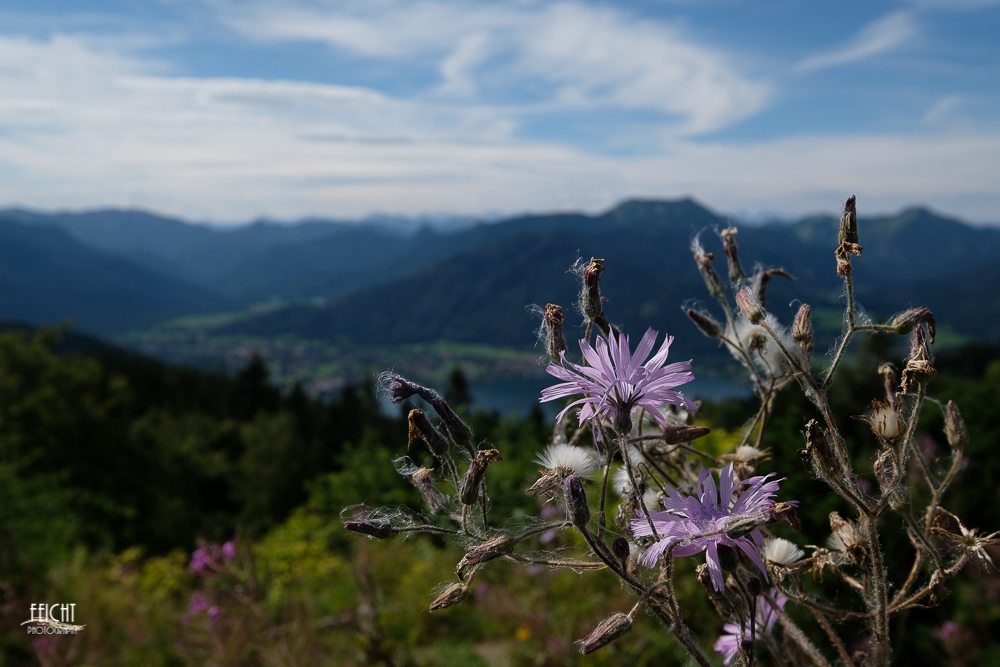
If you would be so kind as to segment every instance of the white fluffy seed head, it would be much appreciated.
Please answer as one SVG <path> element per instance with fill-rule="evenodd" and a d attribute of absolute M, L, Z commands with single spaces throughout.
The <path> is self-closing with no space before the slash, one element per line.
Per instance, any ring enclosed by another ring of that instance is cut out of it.
<path fill-rule="evenodd" d="M 648 488 L 643 495 L 643 502 L 647 510 L 652 511 L 664 511 L 660 501 L 660 493 L 658 489 L 652 488 Z"/>
<path fill-rule="evenodd" d="M 741 445 L 735 452 L 734 460 L 741 462 L 748 462 L 757 460 L 762 456 L 763 452 L 755 447 L 748 445 Z"/>
<path fill-rule="evenodd" d="M 797 561 L 804 555 L 803 551 L 790 541 L 782 538 L 773 537 L 768 539 L 762 553 L 764 559 L 778 564 L 787 566 Z"/>
<path fill-rule="evenodd" d="M 860 546 L 862 540 L 860 533 L 852 523 L 843 522 L 837 529 L 833 531 L 827 541 L 827 545 L 832 549 L 846 553 Z"/>
<path fill-rule="evenodd" d="M 548 446 L 543 454 L 536 458 L 537 462 L 548 470 L 564 475 L 586 476 L 598 469 L 598 463 L 588 451 L 582 448 L 567 444 L 557 443 Z"/>
<path fill-rule="evenodd" d="M 628 498 L 632 492 L 631 480 L 625 467 L 623 466 L 616 470 L 612 477 L 612 483 L 613 489 L 618 495 L 624 499 Z"/>

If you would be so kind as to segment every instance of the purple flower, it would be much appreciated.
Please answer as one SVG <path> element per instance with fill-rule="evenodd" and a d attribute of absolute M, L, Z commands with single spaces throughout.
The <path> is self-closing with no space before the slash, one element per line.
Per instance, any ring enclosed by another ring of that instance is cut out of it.
<path fill-rule="evenodd" d="M 567 361 L 563 351 L 560 355 L 561 365 L 549 364 L 546 372 L 565 382 L 543 389 L 540 401 L 544 402 L 579 394 L 585 396 L 571 403 L 558 416 L 559 420 L 574 406 L 581 405 L 578 415 L 580 423 L 597 417 L 610 419 L 619 433 L 628 433 L 631 429 L 631 412 L 638 407 L 644 408 L 664 427 L 669 426 L 659 410 L 664 404 L 683 405 L 693 412 L 698 407 L 681 393 L 672 389 L 694 379 L 691 369 L 691 361 L 675 363 L 664 367 L 673 337 L 667 336 L 658 352 L 644 364 L 642 363 L 652 350 L 658 332 L 650 328 L 639 343 L 634 355 L 630 353 L 628 335 L 610 336 L 610 344 L 598 336 L 595 349 L 584 339 L 578 341 L 587 366 L 577 365 Z"/>
<path fill-rule="evenodd" d="M 230 561 L 234 559 L 236 552 L 236 547 L 232 541 L 228 541 L 222 545 L 221 551 L 225 560 Z"/>
<path fill-rule="evenodd" d="M 190 612 L 194 614 L 198 614 L 208 609 L 211 605 L 207 597 L 203 594 L 199 592 L 195 592 L 190 599 L 189 608 Z"/>
<path fill-rule="evenodd" d="M 220 609 L 216 606 L 213 606 L 208 609 L 207 614 L 208 617 L 211 622 L 218 620 L 221 615 Z"/>
<path fill-rule="evenodd" d="M 722 653 L 724 658 L 724 664 L 728 665 L 739 650 L 741 642 L 749 637 L 749 624 L 743 633 L 739 625 L 728 623 L 722 626 L 726 634 L 721 635 L 715 643 L 714 648 L 717 652 Z M 756 615 L 756 625 L 757 635 L 752 640 L 757 641 L 760 632 L 769 632 L 777 620 L 777 615 L 764 598 L 760 597 L 757 602 Z M 779 608 L 783 609 L 787 601 L 787 597 L 772 589 L 771 596 Z"/>
<path fill-rule="evenodd" d="M 639 561 L 650 567 L 675 543 L 684 540 L 683 544 L 674 549 L 673 554 L 680 557 L 689 556 L 707 550 L 707 562 L 714 589 L 722 591 L 724 584 L 718 549 L 720 544 L 741 549 L 760 570 L 767 581 L 767 573 L 759 552 L 765 543 L 758 526 L 774 521 L 774 503 L 771 499 L 784 479 L 768 481 L 772 474 L 753 477 L 734 484 L 733 464 L 728 464 L 719 474 L 719 490 L 707 468 L 701 468 L 697 488 L 698 497 L 685 497 L 666 484 L 668 496 L 661 499 L 666 511 L 649 513 L 660 539 L 646 550 Z M 632 520 L 632 532 L 638 537 L 654 535 L 644 515 Z M 733 492 L 741 486 L 749 487 L 733 502 Z M 794 500 L 789 505 L 798 506 Z"/>

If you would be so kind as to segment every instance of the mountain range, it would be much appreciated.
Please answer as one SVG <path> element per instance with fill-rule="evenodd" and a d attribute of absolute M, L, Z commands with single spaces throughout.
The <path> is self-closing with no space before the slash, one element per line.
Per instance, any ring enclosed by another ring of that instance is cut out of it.
<path fill-rule="evenodd" d="M 673 201 L 630 200 L 600 215 L 565 213 L 519 216 L 494 222 L 440 227 L 377 223 L 362 225 L 316 219 L 294 224 L 259 222 L 234 229 L 222 229 L 129 210 L 49 214 L 13 209 L 0 212 L 0 319 L 38 323 L 73 318 L 82 330 L 113 337 L 176 316 L 227 311 L 247 313 L 217 328 L 219 334 L 312 338 L 354 345 L 454 341 L 530 349 L 538 322 L 525 309 L 531 304 L 559 303 L 571 312 L 579 280 L 566 271 L 578 259 L 605 258 L 602 286 L 608 316 L 627 330 L 640 333 L 648 326 L 677 334 L 680 356 L 714 351 L 714 342 L 695 334 L 680 306 L 699 302 L 713 309 L 689 250 L 696 234 L 707 251 L 716 252 L 716 269 L 725 276 L 725 261 L 716 231 L 733 223 L 689 198 Z M 854 261 L 858 300 L 873 317 L 884 317 L 910 306 L 925 305 L 935 312 L 946 338 L 997 338 L 1000 328 L 1000 229 L 974 227 L 923 208 L 910 208 L 892 216 L 860 217 L 862 256 Z M 796 280 L 774 279 L 769 290 L 769 306 L 782 321 L 789 322 L 800 301 L 812 304 L 821 336 L 832 342 L 841 314 L 842 283 L 836 276 L 833 255 L 838 225 L 837 216 L 811 216 L 792 222 L 737 225 L 741 259 L 749 272 L 754 265 L 785 268 Z M 250 304 L 273 301 L 267 312 L 249 313 Z M 571 314 L 566 321 L 577 326 L 581 318 Z"/>

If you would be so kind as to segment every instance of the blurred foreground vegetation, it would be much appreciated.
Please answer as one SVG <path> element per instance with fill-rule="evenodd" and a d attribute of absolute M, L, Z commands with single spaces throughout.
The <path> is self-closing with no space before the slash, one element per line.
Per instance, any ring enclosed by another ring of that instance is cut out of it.
<path fill-rule="evenodd" d="M 297 386 L 284 394 L 271 386 L 263 364 L 255 360 L 233 378 L 165 365 L 128 354 L 59 354 L 57 331 L 0 335 L 0 665 L 538 665 L 682 664 L 681 655 L 653 619 L 640 614 L 632 634 L 584 659 L 572 645 L 610 613 L 629 610 L 636 601 L 604 572 L 577 574 L 495 562 L 481 572 L 465 602 L 432 614 L 426 610 L 462 555 L 458 547 L 427 539 L 368 541 L 342 529 L 341 512 L 352 505 L 421 507 L 418 491 L 394 470 L 393 459 L 406 455 L 430 467 L 417 444 L 407 453 L 406 404 L 395 417 L 381 410 L 372 385 L 346 389 L 333 400 L 315 401 Z M 1000 346 L 969 346 L 939 359 L 929 396 L 958 403 L 970 431 L 969 464 L 948 501 L 969 525 L 987 533 L 1000 528 L 1000 456 Z M 941 607 L 907 613 L 894 629 L 896 664 L 1000 665 L 1000 582 L 994 572 L 965 571 Z M 491 502 L 506 517 L 540 512 L 538 501 L 523 491 L 537 478 L 535 458 L 552 432 L 541 412 L 506 418 L 470 408 L 462 374 L 454 373 L 447 395 L 469 420 L 478 439 L 498 448 L 504 461 L 489 468 Z M 825 540 L 830 510 L 847 510 L 803 470 L 801 427 L 813 415 L 804 398 L 785 392 L 764 442 L 773 452 L 759 470 L 787 476 L 779 498 L 801 500 L 802 534 L 780 532 L 800 545 Z M 836 384 L 831 400 L 837 415 L 861 414 L 883 391 L 875 367 L 893 355 L 877 338 L 867 342 Z M 686 620 L 709 648 L 723 626 L 691 574 L 700 557 L 684 559 L 677 575 Z M 699 445 L 717 455 L 731 449 L 754 404 L 732 400 L 704 406 L 698 420 L 714 429 Z M 88 627 L 75 636 L 29 637 L 21 624 L 37 602 L 76 603 L 76 621 Z M 920 441 L 939 471 L 951 457 L 941 431 L 941 412 L 928 408 Z M 864 422 L 850 422 L 845 431 L 859 470 L 871 470 L 876 444 Z M 911 547 L 897 537 L 884 545 L 888 560 L 908 567 Z M 584 552 L 569 533 L 544 546 Z M 194 550 L 211 556 L 199 572 L 191 567 Z M 860 642 L 863 626 L 841 628 L 844 636 Z M 221 555 L 228 541 L 236 555 Z"/>

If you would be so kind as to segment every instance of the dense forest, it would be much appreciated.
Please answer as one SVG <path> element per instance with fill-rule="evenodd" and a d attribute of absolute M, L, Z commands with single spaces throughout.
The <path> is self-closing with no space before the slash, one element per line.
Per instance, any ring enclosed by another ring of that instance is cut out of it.
<path fill-rule="evenodd" d="M 333 399 L 316 400 L 297 387 L 282 393 L 269 383 L 266 366 L 257 358 L 232 376 L 170 366 L 111 348 L 81 350 L 57 330 L 0 333 L 0 584 L 1 662 L 9 665 L 350 664 L 423 665 L 469 664 L 576 665 L 574 643 L 611 610 L 630 603 L 612 577 L 498 564 L 484 571 L 474 595 L 457 607 L 430 614 L 426 609 L 462 554 L 433 540 L 370 540 L 343 530 L 344 509 L 361 504 L 420 507 L 420 494 L 396 469 L 400 456 L 431 467 L 416 444 L 407 451 L 407 403 L 395 414 L 381 406 L 372 383 L 346 389 Z M 978 344 L 940 355 L 930 396 L 959 404 L 970 432 L 969 462 L 949 502 L 972 525 L 987 533 L 998 528 L 1000 415 L 995 408 L 1000 389 L 1000 345 Z M 1000 645 L 987 639 L 1000 635 L 1000 582 L 993 572 L 968 571 L 939 608 L 909 612 L 895 655 L 900 664 L 994 664 L 1000 661 Z M 539 410 L 513 418 L 475 409 L 460 369 L 442 392 L 471 425 L 477 440 L 488 442 L 504 456 L 489 472 L 491 498 L 502 511 L 537 513 L 539 501 L 523 492 L 553 428 Z M 802 524 L 822 527 L 836 500 L 805 473 L 799 454 L 811 406 L 789 393 L 781 397 L 764 444 L 771 448 L 770 470 L 789 478 L 781 490 L 799 501 Z M 838 414 L 860 414 L 882 388 L 875 367 L 894 354 L 879 337 L 864 342 L 834 388 L 832 400 Z M 647 617 L 628 639 L 587 658 L 589 664 L 652 664 L 675 656 L 669 641 Z M 74 636 L 30 638 L 21 626 L 33 602 L 77 603 L 77 622 L 88 627 Z M 703 405 L 698 422 L 714 429 L 702 446 L 718 453 L 725 452 L 754 407 L 736 399 Z M 939 470 L 950 455 L 941 433 L 941 411 L 929 409 L 922 425 L 921 446 Z M 870 470 L 876 446 L 868 426 L 855 421 L 847 434 L 858 470 Z M 721 624 L 691 581 L 686 615 L 709 629 Z M 903 557 L 908 544 L 886 543 L 886 555 Z"/>

